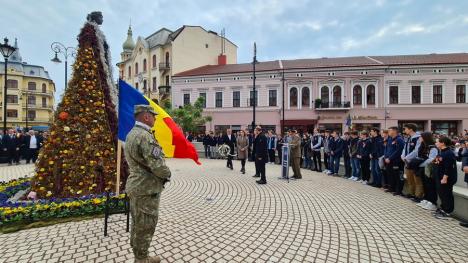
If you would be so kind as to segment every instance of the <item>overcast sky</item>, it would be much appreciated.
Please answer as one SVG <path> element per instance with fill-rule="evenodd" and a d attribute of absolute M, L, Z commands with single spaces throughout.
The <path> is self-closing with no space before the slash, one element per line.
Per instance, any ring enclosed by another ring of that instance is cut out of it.
<path fill-rule="evenodd" d="M 208 30 L 219 32 L 222 28 L 226 28 L 226 36 L 238 46 L 238 63 L 251 62 L 252 52 L 252 42 L 257 41 L 258 61 L 282 59 L 328 57 L 363 55 L 384 55 L 465 52 L 468 48 L 468 1 L 464 0 L 330 0 L 324 1 L 292 0 L 232 0 L 228 1 L 194 0 L 117 0 L 113 1 L 99 0 L 47 0 L 35 1 L 18 0 L 12 1 L 0 0 L 2 9 L 1 37 L 18 38 L 21 55 L 27 63 L 45 66 L 57 86 L 57 99 L 62 95 L 64 83 L 64 66 L 49 62 L 53 55 L 49 45 L 55 40 L 70 46 L 77 46 L 76 38 L 89 12 L 98 10 L 103 12 L 104 22 L 102 29 L 111 48 L 113 64 L 118 62 L 130 20 L 133 28 L 134 40 L 138 36 L 147 36 L 163 27 L 174 30 L 183 25 L 199 25 Z M 114 70 L 114 80 L 118 77 Z"/>

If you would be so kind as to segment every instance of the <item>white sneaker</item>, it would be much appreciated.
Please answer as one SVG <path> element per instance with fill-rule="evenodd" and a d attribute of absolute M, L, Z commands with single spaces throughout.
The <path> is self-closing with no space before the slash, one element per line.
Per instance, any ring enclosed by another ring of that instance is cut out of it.
<path fill-rule="evenodd" d="M 363 185 L 367 184 L 367 182 L 368 181 L 364 180 L 361 182 Z"/>
<path fill-rule="evenodd" d="M 423 200 L 421 201 L 416 205 L 420 207 L 426 206 L 425 205 L 429 202 L 427 200 Z"/>
<path fill-rule="evenodd" d="M 437 209 L 437 206 L 436 206 L 430 202 L 427 203 L 423 206 L 421 207 L 427 210 L 434 211 L 438 210 Z"/>
<path fill-rule="evenodd" d="M 354 180 L 354 178 L 356 177 L 352 176 L 347 179 L 349 180 Z"/>
<path fill-rule="evenodd" d="M 358 180 L 360 179 L 358 177 L 354 177 L 353 181 L 358 182 L 360 182 Z"/>

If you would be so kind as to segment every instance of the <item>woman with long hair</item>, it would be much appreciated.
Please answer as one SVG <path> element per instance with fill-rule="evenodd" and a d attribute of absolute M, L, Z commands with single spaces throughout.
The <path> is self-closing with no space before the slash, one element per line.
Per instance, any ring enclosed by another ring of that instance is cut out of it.
<path fill-rule="evenodd" d="M 245 174 L 245 166 L 246 160 L 248 156 L 248 152 L 249 142 L 248 138 L 245 133 L 246 132 L 242 130 L 239 132 L 239 136 L 237 138 L 237 148 L 238 152 L 237 157 L 241 162 L 242 167 L 241 169 L 241 173 L 244 174 Z"/>
<path fill-rule="evenodd" d="M 423 184 L 423 189 L 424 195 L 422 201 L 418 203 L 418 206 L 428 210 L 436 210 L 437 198 L 436 185 L 434 169 L 433 164 L 434 159 L 437 157 L 438 152 L 437 148 L 435 144 L 434 138 L 431 132 L 423 132 L 419 138 L 420 142 L 420 146 L 418 150 L 417 157 L 424 160 L 419 166 L 419 170 L 416 175 L 421 177 Z"/>

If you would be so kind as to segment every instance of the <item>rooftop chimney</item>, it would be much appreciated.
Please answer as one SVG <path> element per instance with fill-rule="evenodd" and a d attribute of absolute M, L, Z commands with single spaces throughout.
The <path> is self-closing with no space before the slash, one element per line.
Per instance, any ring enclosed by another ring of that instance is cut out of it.
<path fill-rule="evenodd" d="M 225 54 L 220 54 L 218 57 L 218 65 L 226 65 L 227 63 L 227 58 Z"/>

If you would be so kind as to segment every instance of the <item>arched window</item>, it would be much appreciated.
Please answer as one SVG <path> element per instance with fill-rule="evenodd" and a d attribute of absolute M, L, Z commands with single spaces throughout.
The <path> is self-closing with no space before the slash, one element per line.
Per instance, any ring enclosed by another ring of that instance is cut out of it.
<path fill-rule="evenodd" d="M 303 87 L 302 90 L 302 106 L 305 107 L 309 107 L 310 105 L 310 89 L 307 87 Z"/>
<path fill-rule="evenodd" d="M 128 77 L 131 78 L 131 74 L 132 70 L 131 72 L 131 66 L 129 66 L 128 69 Z"/>
<path fill-rule="evenodd" d="M 321 107 L 324 108 L 328 108 L 329 100 L 329 88 L 327 86 L 323 86 L 321 89 Z"/>
<path fill-rule="evenodd" d="M 156 55 L 153 55 L 152 58 L 152 67 L 155 68 L 156 68 L 157 63 L 156 62 Z"/>
<path fill-rule="evenodd" d="M 297 88 L 294 87 L 290 89 L 290 107 L 297 107 L 298 103 L 298 92 Z"/>
<path fill-rule="evenodd" d="M 135 75 L 138 74 L 139 70 L 138 67 L 138 63 L 135 63 Z"/>
<path fill-rule="evenodd" d="M 355 85 L 353 89 L 353 104 L 356 105 L 362 105 L 362 87 L 358 85 Z"/>
<path fill-rule="evenodd" d="M 166 66 L 169 66 L 170 63 L 169 58 L 169 52 L 166 52 L 165 56 L 165 60 Z"/>
<path fill-rule="evenodd" d="M 341 105 L 341 87 L 339 86 L 335 86 L 333 89 L 333 101 L 334 105 Z"/>
<path fill-rule="evenodd" d="M 42 86 L 42 92 L 45 93 L 47 92 L 47 87 L 45 83 L 43 83 Z"/>
<path fill-rule="evenodd" d="M 374 85 L 371 85 L 367 86 L 367 105 L 375 105 L 375 87 Z"/>
<path fill-rule="evenodd" d="M 147 62 L 145 58 L 143 61 L 143 72 L 146 72 L 147 70 Z"/>

